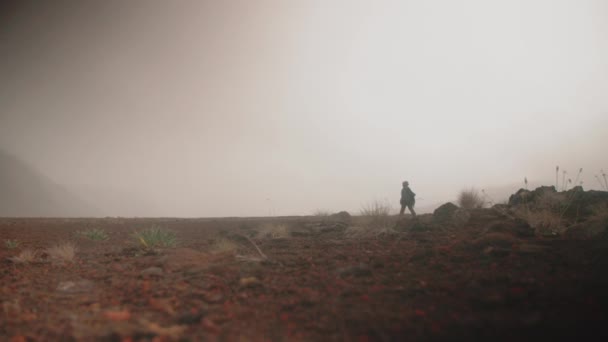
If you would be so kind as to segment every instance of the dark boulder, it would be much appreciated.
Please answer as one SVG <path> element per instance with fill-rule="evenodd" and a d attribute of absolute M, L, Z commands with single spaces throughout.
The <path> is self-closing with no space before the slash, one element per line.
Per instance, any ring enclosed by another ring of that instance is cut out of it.
<path fill-rule="evenodd" d="M 329 218 L 335 221 L 338 221 L 348 223 L 351 221 L 351 215 L 346 211 L 340 211 L 340 212 L 330 215 Z"/>
<path fill-rule="evenodd" d="M 608 191 L 584 191 L 581 186 L 576 186 L 567 191 L 557 192 L 553 186 L 543 186 L 532 191 L 521 189 L 516 193 L 510 196 L 509 201 L 509 206 L 513 208 L 524 208 L 528 212 L 532 212 L 547 211 L 555 214 L 566 225 L 577 223 L 584 221 L 598 215 L 604 210 L 608 211 Z"/>
<path fill-rule="evenodd" d="M 520 189 L 514 194 L 509 197 L 508 206 L 528 205 L 532 205 L 539 202 L 542 197 L 544 196 L 557 193 L 557 192 L 554 186 L 541 186 L 532 191 L 525 189 Z"/>
<path fill-rule="evenodd" d="M 436 209 L 433 213 L 433 217 L 435 221 L 444 222 L 451 220 L 454 214 L 459 208 L 459 207 L 454 204 L 450 202 L 449 202 L 442 205 Z"/>

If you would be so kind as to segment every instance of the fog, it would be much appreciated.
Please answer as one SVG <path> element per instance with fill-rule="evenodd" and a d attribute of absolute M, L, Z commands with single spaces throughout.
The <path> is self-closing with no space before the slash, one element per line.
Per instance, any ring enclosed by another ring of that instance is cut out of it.
<path fill-rule="evenodd" d="M 177 216 L 182 217 L 304 215 L 320 210 L 356 212 L 371 200 L 386 200 L 397 207 L 402 181 L 409 180 L 422 213 L 456 197 L 460 190 L 472 187 L 486 190 L 498 202 L 524 185 L 524 176 L 534 185 L 554 185 L 556 164 L 574 180 L 580 167 L 584 189 L 601 189 L 594 176 L 608 167 L 608 3 L 602 0 L 553 0 L 375 1 L 246 0 L 240 1 L 9 1 L 0 6 L 0 149 L 3 155 L 0 176 L 0 215 L 101 216 Z M 35 193 L 46 186 L 29 178 L 25 168 L 76 198 L 81 205 L 40 210 L 19 193 L 26 191 L 42 202 L 48 201 Z"/>

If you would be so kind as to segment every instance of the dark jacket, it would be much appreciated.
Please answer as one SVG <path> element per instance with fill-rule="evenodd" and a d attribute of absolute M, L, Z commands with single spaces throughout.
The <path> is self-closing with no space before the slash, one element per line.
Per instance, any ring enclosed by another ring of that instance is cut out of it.
<path fill-rule="evenodd" d="M 407 186 L 402 188 L 401 193 L 401 198 L 400 203 L 403 204 L 414 204 L 415 202 L 415 193 Z"/>

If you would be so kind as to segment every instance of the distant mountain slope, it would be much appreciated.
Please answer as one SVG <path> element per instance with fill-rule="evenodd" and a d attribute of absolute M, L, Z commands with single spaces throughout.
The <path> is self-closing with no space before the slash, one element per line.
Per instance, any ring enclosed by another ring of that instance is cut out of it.
<path fill-rule="evenodd" d="M 0 149 L 0 216 L 9 217 L 52 217 L 75 216 L 92 216 L 96 215 L 96 210 L 63 187 L 57 184 L 34 168 L 16 157 Z"/>

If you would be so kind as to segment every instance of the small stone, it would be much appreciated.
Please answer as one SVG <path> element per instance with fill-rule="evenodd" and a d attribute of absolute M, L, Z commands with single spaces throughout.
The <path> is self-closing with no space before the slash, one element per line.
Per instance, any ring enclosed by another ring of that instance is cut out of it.
<path fill-rule="evenodd" d="M 246 287 L 250 287 L 261 284 L 260 283 L 260 281 L 258 278 L 254 277 L 243 277 L 245 278 L 241 278 L 239 282 L 241 286 Z"/>
<path fill-rule="evenodd" d="M 208 303 L 218 303 L 224 300 L 224 295 L 220 292 L 212 291 L 214 292 L 205 292 L 203 296 L 203 300 Z"/>
<path fill-rule="evenodd" d="M 80 281 L 68 281 L 60 282 L 57 287 L 57 291 L 64 294 L 73 294 L 90 292 L 94 287 L 94 282 L 87 280 L 82 280 Z"/>
<path fill-rule="evenodd" d="M 200 312 L 194 312 L 196 313 L 188 312 L 184 312 L 178 316 L 177 321 L 180 324 L 186 325 L 190 325 L 197 324 L 204 317 L 204 313 Z"/>

